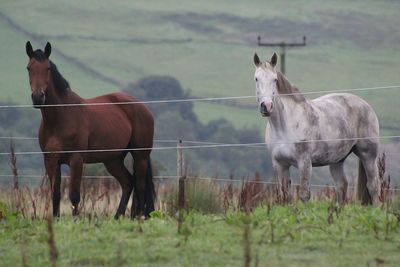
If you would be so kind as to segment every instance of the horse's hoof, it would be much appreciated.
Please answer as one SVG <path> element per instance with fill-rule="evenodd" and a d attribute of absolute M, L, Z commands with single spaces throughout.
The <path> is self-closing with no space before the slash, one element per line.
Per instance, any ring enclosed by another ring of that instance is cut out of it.
<path fill-rule="evenodd" d="M 374 200 L 372 204 L 374 208 L 375 207 L 376 208 L 381 207 L 381 206 L 383 203 L 378 200 Z"/>
<path fill-rule="evenodd" d="M 135 215 L 131 216 L 131 219 L 134 220 L 143 221 L 149 219 L 147 218 L 150 218 L 145 216 L 141 214 L 139 215 Z"/>
<path fill-rule="evenodd" d="M 72 216 L 75 217 L 79 215 L 79 210 L 77 206 L 73 206 L 71 207 L 72 209 Z"/>
<path fill-rule="evenodd" d="M 308 202 L 310 200 L 311 196 L 310 191 L 305 191 L 307 192 L 301 192 L 299 193 L 299 197 L 302 202 Z"/>

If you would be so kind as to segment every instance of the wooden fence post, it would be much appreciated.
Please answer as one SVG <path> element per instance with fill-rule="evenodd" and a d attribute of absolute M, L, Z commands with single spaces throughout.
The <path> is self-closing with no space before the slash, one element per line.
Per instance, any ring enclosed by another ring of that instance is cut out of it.
<path fill-rule="evenodd" d="M 179 182 L 179 178 L 183 176 L 183 157 L 182 144 L 182 140 L 179 140 L 177 146 L 177 178 Z"/>
<path fill-rule="evenodd" d="M 179 140 L 177 147 L 177 167 L 178 189 L 178 213 L 179 211 L 178 218 L 178 233 L 181 233 L 181 229 L 183 221 L 183 215 L 185 208 L 185 184 L 186 176 L 184 173 L 184 162 L 182 146 L 182 140 Z"/>

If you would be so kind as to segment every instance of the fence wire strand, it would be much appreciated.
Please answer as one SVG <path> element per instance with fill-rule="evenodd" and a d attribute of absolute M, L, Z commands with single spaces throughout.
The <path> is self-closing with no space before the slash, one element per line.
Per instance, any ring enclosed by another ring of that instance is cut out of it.
<path fill-rule="evenodd" d="M 389 136 L 383 136 L 361 137 L 348 138 L 326 139 L 303 140 L 293 141 L 267 142 L 243 143 L 217 143 L 183 146 L 179 147 L 182 149 L 197 149 L 208 148 L 241 147 L 264 147 L 267 145 L 295 144 L 303 143 L 324 142 L 356 141 L 359 140 L 384 139 L 391 139 L 400 138 L 400 135 L 391 135 Z M 57 154 L 86 153 L 91 153 L 114 152 L 127 152 L 149 150 L 175 150 L 178 148 L 175 146 L 167 146 L 163 147 L 155 147 L 133 148 L 127 148 L 105 149 L 93 149 L 71 150 L 47 151 L 30 151 L 14 152 L 15 155 L 24 155 L 47 154 Z M 12 152 L 0 152 L 0 155 L 10 155 Z"/>
<path fill-rule="evenodd" d="M 282 142 L 271 142 L 267 143 L 263 142 L 253 143 L 224 143 L 200 141 L 184 141 L 184 143 L 193 145 L 180 146 L 183 149 L 193 149 L 227 147 L 265 147 L 266 145 L 281 144 L 307 143 L 316 142 L 331 142 L 356 140 L 377 139 L 389 139 L 400 138 L 399 134 L 389 136 L 370 137 L 350 138 L 331 139 L 317 140 L 306 140 Z M 87 103 L 67 104 L 41 105 L 37 107 L 63 107 L 86 106 L 126 105 L 133 104 L 146 104 L 169 103 L 200 102 L 222 101 L 229 100 L 250 99 L 258 97 L 254 95 L 248 95 L 246 96 L 236 96 L 218 97 L 196 98 L 160 100 L 142 101 L 133 101 L 114 103 Z M 177 146 L 166 146 L 164 147 L 141 148 L 125 149 L 104 149 L 82 150 L 50 151 L 29 151 L 15 152 L 14 155 L 56 154 L 59 153 L 83 153 L 106 152 L 117 152 L 143 150 L 175 150 Z M 308 95 L 316 94 L 339 93 L 350 92 L 369 91 L 400 88 L 400 85 L 393 85 L 389 86 L 370 87 L 319 91 L 282 94 L 279 96 Z M 246 180 L 240 180 L 203 177 L 187 177 L 191 179 L 208 180 L 222 182 L 245 182 Z M 8 136 L 2 136 L 0 139 L 25 140 L 38 140 L 38 137 Z M 32 104 L 26 105 L 0 105 L 0 108 L 31 108 Z M 266 181 L 248 180 L 250 182 L 264 184 L 278 184 L 280 183 Z M 153 140 L 157 143 L 177 143 L 179 140 Z M 18 175 L 22 178 L 42 178 L 45 176 L 35 175 Z M 156 179 L 177 179 L 177 176 L 155 176 Z M 113 176 L 82 176 L 86 178 L 110 178 Z M 334 187 L 334 185 L 324 185 L 312 184 L 311 187 Z M 387 152 L 386 155 L 396 155 L 400 154 L 395 152 Z M 11 155 L 11 152 L 0 152 L 0 155 Z M 14 175 L 2 174 L 0 177 L 11 177 Z M 396 191 L 400 191 L 398 188 L 388 190 Z"/>
<path fill-rule="evenodd" d="M 245 96 L 238 96 L 216 97 L 194 98 L 177 99 L 161 100 L 137 101 L 131 101 L 112 103 L 105 102 L 101 103 L 81 103 L 61 104 L 39 105 L 34 106 L 38 108 L 59 107 L 67 107 L 90 106 L 97 106 L 118 105 L 141 104 L 148 104 L 171 103 L 198 102 L 202 102 L 219 101 L 227 100 L 250 99 L 259 97 L 261 96 L 250 95 Z M 392 85 L 390 86 L 369 87 L 361 88 L 341 89 L 331 90 L 317 91 L 305 92 L 293 93 L 281 94 L 278 96 L 310 95 L 317 94 L 338 93 L 349 92 L 368 91 L 388 89 L 393 89 L 400 88 L 400 85 Z M 0 108 L 31 108 L 33 104 L 21 104 L 19 105 L 0 105 Z"/>
<path fill-rule="evenodd" d="M 186 176 L 187 179 L 194 180 L 205 180 L 214 182 L 235 183 L 247 183 L 245 182 L 251 183 L 269 185 L 280 185 L 280 183 L 271 181 L 260 180 L 242 179 L 218 178 L 208 177 Z M 82 178 L 93 179 L 114 179 L 114 177 L 109 175 L 101 175 L 97 176 L 93 175 L 83 175 Z M 173 179 L 175 180 L 179 178 L 179 176 L 173 175 L 163 175 L 159 176 L 153 176 L 154 179 L 162 180 L 166 180 Z M 310 187 L 315 188 L 336 188 L 336 185 L 326 184 L 310 184 Z M 47 176 L 41 175 L 20 175 L 17 177 L 21 179 L 28 178 L 30 179 L 35 178 L 44 178 Z M 15 176 L 11 174 L 0 174 L 0 178 L 11 178 Z M 388 191 L 400 191 L 399 187 L 389 188 Z M 291 186 L 300 186 L 300 183 L 292 183 Z M 63 179 L 71 177 L 69 176 L 62 176 Z M 348 189 L 354 189 L 354 186 L 349 186 Z"/>

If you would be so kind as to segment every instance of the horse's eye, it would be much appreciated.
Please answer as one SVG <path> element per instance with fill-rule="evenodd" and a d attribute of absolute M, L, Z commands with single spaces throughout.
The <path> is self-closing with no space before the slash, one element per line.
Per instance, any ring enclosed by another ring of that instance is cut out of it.
<path fill-rule="evenodd" d="M 259 79 L 255 78 L 255 81 L 258 82 L 258 80 Z"/>
<path fill-rule="evenodd" d="M 28 67 L 26 67 L 27 71 L 30 71 L 30 68 Z"/>

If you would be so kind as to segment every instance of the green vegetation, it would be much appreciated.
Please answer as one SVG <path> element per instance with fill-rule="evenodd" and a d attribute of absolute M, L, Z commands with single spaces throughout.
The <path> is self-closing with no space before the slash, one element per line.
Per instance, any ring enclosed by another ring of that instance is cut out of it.
<path fill-rule="evenodd" d="M 400 54 L 398 48 L 400 37 L 398 13 L 400 2 L 387 0 L 321 1 L 314 0 L 286 1 L 170 1 L 55 1 L 2 0 L 0 8 L 0 35 L 1 51 L 0 72 L 1 104 L 30 104 L 30 95 L 26 70 L 25 41 L 31 40 L 35 48 L 42 48 L 46 40 L 53 44 L 52 59 L 77 93 L 85 98 L 123 89 L 145 101 L 176 98 L 241 96 L 254 94 L 252 55 L 255 51 L 266 61 L 276 48 L 256 47 L 257 34 L 272 41 L 301 39 L 302 35 L 307 35 L 307 46 L 300 49 L 289 49 L 287 55 L 287 77 L 304 92 L 393 85 L 399 85 Z M 82 190 L 82 216 L 76 219 L 70 218 L 69 202 L 63 197 L 61 218 L 53 223 L 55 246 L 58 252 L 57 266 L 243 266 L 246 250 L 253 266 L 397 266 L 400 261 L 399 200 L 388 210 L 350 204 L 340 209 L 326 202 L 313 202 L 288 206 L 266 205 L 263 198 L 270 191 L 260 186 L 249 186 L 247 197 L 259 206 L 248 215 L 238 211 L 242 195 L 225 199 L 227 195 L 239 193 L 237 188 L 216 188 L 209 184 L 196 181 L 187 185 L 187 204 L 190 210 L 186 213 L 181 234 L 177 234 L 176 191 L 166 188 L 164 182 L 160 182 L 160 204 L 168 206 L 153 213 L 153 217 L 146 221 L 122 219 L 118 221 L 109 218 L 117 206 L 119 187 L 115 182 L 100 187 L 97 180 L 87 190 Z M 225 102 L 206 102 L 149 106 L 156 115 L 156 139 L 178 139 L 233 143 L 262 141 L 265 122 L 257 112 L 254 99 Z M 47 224 L 42 219 L 49 209 L 45 188 L 25 189 L 0 193 L 0 266 L 50 266 Z M 206 176 L 236 174 L 235 178 L 252 177 L 257 169 L 263 178 L 270 174 L 268 154 L 264 148 L 185 150 L 185 159 L 190 171 Z M 399 135 L 400 121 L 397 102 L 400 96 L 400 89 L 357 92 L 372 105 L 380 118 L 382 134 Z M 41 112 L 30 108 L 18 109 L 2 109 L 0 113 L 0 136 L 36 136 Z M 24 183 L 24 174 L 43 174 L 43 163 L 40 156 L 17 156 L 20 184 Z M 176 150 L 153 152 L 154 166 L 168 174 L 175 174 Z M 15 140 L 16 151 L 39 151 L 36 140 Z M 0 167 L 3 175 L 9 169 L 8 156 L 1 156 Z M 9 151 L 9 140 L 0 140 L 0 152 Z M 397 168 L 397 162 L 393 159 L 387 168 Z M 399 176 L 389 170 L 393 182 Z M 97 167 L 87 170 L 99 174 Z M 63 195 L 67 186 L 63 178 Z"/>
<path fill-rule="evenodd" d="M 55 243 L 58 253 L 57 266 L 243 266 L 246 245 L 250 250 L 251 266 L 380 266 L 397 266 L 399 260 L 400 232 L 399 223 L 395 216 L 378 209 L 361 207 L 357 205 L 347 205 L 342 209 L 334 211 L 329 203 L 317 202 L 292 206 L 259 207 L 248 215 L 235 211 L 230 211 L 223 215 L 206 215 L 195 212 L 186 213 L 181 235 L 177 233 L 177 223 L 175 219 L 160 212 L 155 212 L 152 219 L 143 222 L 124 219 L 118 221 L 102 217 L 84 217 L 74 220 L 67 216 L 53 223 Z M 0 253 L 2 266 L 20 266 L 23 259 L 30 266 L 50 266 L 47 225 L 45 221 L 22 220 L 11 214 L 0 220 Z M 250 232 L 248 240 L 244 239 L 245 224 L 249 225 Z"/>
<path fill-rule="evenodd" d="M 283 205 L 279 186 L 259 183 L 259 176 L 256 181 L 232 182 L 222 185 L 219 181 L 188 177 L 185 182 L 184 205 L 177 203 L 177 180 L 164 180 L 156 182 L 157 196 L 156 209 L 148 220 L 122 218 L 118 220 L 111 219 L 119 201 L 120 189 L 115 179 L 84 180 L 78 217 L 72 218 L 67 187 L 68 181 L 63 180 L 61 188 L 61 217 L 53 222 L 47 220 L 51 210 L 49 185 L 45 185 L 35 188 L 14 187 L 0 188 L 0 252 L 1 266 L 51 266 L 82 266 L 283 266 L 375 266 L 383 263 L 387 266 L 397 266 L 400 259 L 398 252 L 400 245 L 400 196 L 386 189 L 380 193 L 384 203 L 379 208 L 363 207 L 356 203 L 354 194 L 348 194 L 348 204 L 341 206 L 334 205 L 335 191 L 328 187 L 313 193 L 312 202 L 300 203 L 294 187 L 293 203 Z M 246 258 L 251 265 L 243 265 Z"/>

